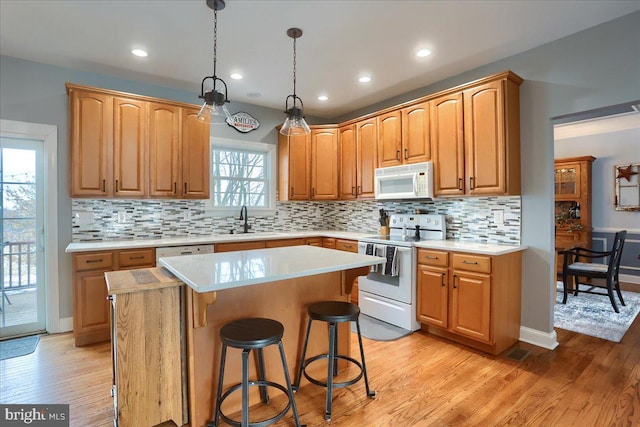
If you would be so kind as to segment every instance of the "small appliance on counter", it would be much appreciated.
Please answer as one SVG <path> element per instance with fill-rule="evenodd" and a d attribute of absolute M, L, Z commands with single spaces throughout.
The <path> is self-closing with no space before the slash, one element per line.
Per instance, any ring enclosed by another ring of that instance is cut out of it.
<path fill-rule="evenodd" d="M 416 296 L 416 276 L 417 262 L 415 242 L 423 240 L 446 240 L 446 221 L 444 215 L 434 214 L 394 214 L 389 217 L 389 235 L 379 235 L 360 238 L 358 244 L 358 253 L 365 253 L 369 250 L 373 250 L 375 254 L 383 254 L 392 260 L 396 267 L 391 274 L 386 274 L 387 269 L 375 269 L 365 277 L 360 277 L 358 282 L 359 292 L 358 298 L 361 312 L 366 315 L 405 329 L 414 331 L 419 329 L 420 325 L 416 318 L 417 301 Z"/>

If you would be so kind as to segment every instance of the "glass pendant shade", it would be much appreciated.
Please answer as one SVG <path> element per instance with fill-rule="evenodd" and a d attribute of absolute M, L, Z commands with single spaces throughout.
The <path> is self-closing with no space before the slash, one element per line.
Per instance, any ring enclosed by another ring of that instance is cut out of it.
<path fill-rule="evenodd" d="M 225 95 L 215 90 L 213 90 L 205 93 L 204 97 L 205 101 L 197 116 L 197 119 L 203 121 L 209 119 L 211 124 L 224 124 L 227 119 L 231 120 L 231 115 L 226 106 L 227 101 Z"/>
<path fill-rule="evenodd" d="M 306 134 L 310 134 L 311 132 L 310 128 L 302 115 L 302 110 L 294 107 L 288 110 L 288 114 L 283 125 L 280 130 L 280 133 L 287 136 L 301 135 Z"/>

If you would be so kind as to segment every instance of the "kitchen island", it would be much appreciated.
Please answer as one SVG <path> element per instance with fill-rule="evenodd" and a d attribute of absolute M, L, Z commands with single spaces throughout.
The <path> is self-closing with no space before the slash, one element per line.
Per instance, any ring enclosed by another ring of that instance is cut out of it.
<path fill-rule="evenodd" d="M 353 281 L 356 277 L 367 274 L 371 266 L 383 262 L 383 258 L 308 246 L 290 247 L 161 258 L 159 264 L 177 276 L 179 285 L 186 284 L 182 299 L 184 306 L 183 326 L 184 330 L 182 347 L 187 351 L 182 364 L 186 366 L 183 383 L 187 384 L 188 419 L 191 426 L 200 427 L 212 419 L 221 347 L 218 330 L 227 322 L 246 317 L 265 317 L 277 320 L 285 326 L 283 342 L 291 376 L 299 364 L 298 355 L 301 347 L 306 321 L 306 307 L 312 303 L 324 300 L 348 301 Z M 266 374 L 269 380 L 282 383 L 284 379 L 276 347 L 265 348 Z M 240 382 L 240 356 L 236 349 L 228 349 L 224 387 Z M 326 353 L 329 344 L 326 329 L 313 329 L 308 354 Z M 340 335 L 339 348 L 346 354 L 350 354 L 350 340 L 346 323 Z M 233 412 L 234 406 L 239 408 L 240 396 L 235 400 L 229 399 L 225 402 L 226 412 Z M 127 272 L 106 273 L 108 283 L 117 275 Z M 181 370 L 180 365 L 166 368 Z M 132 281 L 132 288 L 138 286 Z M 120 331 L 118 336 L 127 334 Z M 121 361 L 118 369 L 123 369 Z"/>

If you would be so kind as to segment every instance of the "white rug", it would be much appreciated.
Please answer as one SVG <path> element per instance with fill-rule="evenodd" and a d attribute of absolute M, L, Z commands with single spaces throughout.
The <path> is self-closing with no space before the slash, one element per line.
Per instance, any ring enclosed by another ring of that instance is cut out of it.
<path fill-rule="evenodd" d="M 622 306 L 615 294 L 615 301 L 621 313 L 615 313 L 608 297 L 599 295 L 580 293 L 577 297 L 569 293 L 566 305 L 562 304 L 563 294 L 562 282 L 557 282 L 557 299 L 554 312 L 555 313 L 554 322 L 555 327 L 572 331 L 616 342 L 620 342 L 625 333 L 640 311 L 640 293 L 622 291 L 623 296 L 626 306 Z"/>

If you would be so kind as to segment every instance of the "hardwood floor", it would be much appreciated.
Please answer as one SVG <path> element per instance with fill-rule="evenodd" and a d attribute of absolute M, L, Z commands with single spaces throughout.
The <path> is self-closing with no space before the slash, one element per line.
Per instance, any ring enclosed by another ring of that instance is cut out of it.
<path fill-rule="evenodd" d="M 324 389 L 304 381 L 296 399 L 302 422 L 310 426 L 504 426 L 640 426 L 640 317 L 635 322 L 619 344 L 563 330 L 557 330 L 560 346 L 553 352 L 520 342 L 520 348 L 531 352 L 520 362 L 501 356 L 495 357 L 419 332 L 395 342 L 364 341 L 371 386 L 378 392 L 375 400 L 365 397 L 364 382 L 334 392 L 333 421 L 324 421 Z M 112 426 L 112 402 L 109 390 L 111 382 L 110 351 L 108 343 L 76 349 L 71 333 L 43 337 L 36 351 L 31 355 L 0 361 L 0 403 L 69 403 L 71 407 L 71 426 Z M 294 425 L 289 414 L 276 425 Z"/>

